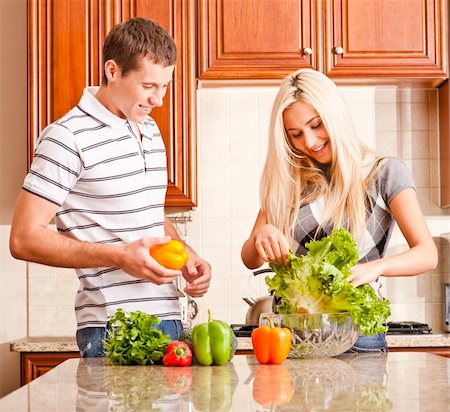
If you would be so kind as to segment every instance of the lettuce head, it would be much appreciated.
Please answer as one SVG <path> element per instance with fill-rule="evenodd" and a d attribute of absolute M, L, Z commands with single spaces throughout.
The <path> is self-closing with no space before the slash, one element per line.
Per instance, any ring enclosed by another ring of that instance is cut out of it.
<path fill-rule="evenodd" d="M 380 300 L 371 286 L 367 284 L 355 287 L 346 279 L 351 273 L 349 269 L 358 262 L 358 253 L 354 239 L 350 233 L 344 228 L 338 228 L 333 230 L 332 234 L 319 240 L 314 240 L 306 244 L 307 254 L 299 257 L 290 251 L 288 265 L 283 265 L 272 261 L 269 265 L 275 276 L 267 276 L 265 281 L 270 291 L 274 293 L 278 303 L 275 308 L 276 313 L 338 313 L 347 312 L 363 334 L 369 335 L 388 330 L 385 324 L 391 313 L 389 300 Z"/>

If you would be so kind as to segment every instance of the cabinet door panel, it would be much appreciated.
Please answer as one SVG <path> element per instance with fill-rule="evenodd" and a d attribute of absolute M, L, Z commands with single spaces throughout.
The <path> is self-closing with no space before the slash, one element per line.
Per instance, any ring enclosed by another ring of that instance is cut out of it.
<path fill-rule="evenodd" d="M 79 358 L 80 356 L 79 352 L 47 352 L 49 353 L 31 352 L 27 353 L 23 352 L 21 354 L 21 386 L 27 384 L 55 367 L 69 358 Z"/>
<path fill-rule="evenodd" d="M 349 77 L 412 77 L 443 78 L 447 77 L 445 39 L 447 26 L 444 21 L 445 13 L 445 0 L 326 0 L 325 7 L 326 59 L 326 74 L 332 77 L 344 76 Z M 340 53 L 336 51 L 336 47 L 341 47 Z"/>
<path fill-rule="evenodd" d="M 114 25 L 135 16 L 149 17 L 156 20 L 174 37 L 178 50 L 178 59 L 172 84 L 165 98 L 163 107 L 153 110 L 152 114 L 159 126 L 167 148 L 169 183 L 165 206 L 196 206 L 195 92 L 195 64 L 194 60 L 195 28 L 194 2 L 178 0 L 124 0 L 118 1 L 86 0 L 62 1 L 30 0 L 28 4 L 29 12 L 29 44 L 28 48 L 29 60 L 29 163 L 32 160 L 35 142 L 41 130 L 47 125 L 57 119 L 79 102 L 84 86 L 100 84 L 103 72 L 102 49 L 105 36 Z"/>
<path fill-rule="evenodd" d="M 199 0 L 200 69 L 199 74 L 200 79 L 279 78 L 301 67 L 317 67 L 320 53 L 316 36 L 313 32 L 316 23 L 320 21 L 319 9 L 322 1 L 308 0 Z M 311 54 L 304 54 L 305 48 L 311 48 Z"/>

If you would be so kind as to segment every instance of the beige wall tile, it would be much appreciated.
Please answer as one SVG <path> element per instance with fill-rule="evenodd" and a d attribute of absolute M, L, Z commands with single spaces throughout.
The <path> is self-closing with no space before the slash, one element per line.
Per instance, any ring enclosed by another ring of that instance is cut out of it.
<path fill-rule="evenodd" d="M 203 202 L 203 206 L 201 212 L 202 219 L 215 219 L 228 220 L 230 216 L 230 193 L 228 190 L 221 188 L 213 189 L 207 191 L 203 191 L 202 198 Z"/>
<path fill-rule="evenodd" d="M 33 278 L 29 280 L 29 291 L 28 302 L 30 306 L 56 306 L 56 300 L 57 282 L 56 278 Z"/>
<path fill-rule="evenodd" d="M 426 159 L 412 159 L 412 174 L 417 188 L 424 188 L 422 187 L 429 188 L 430 186 L 429 161 Z"/>
<path fill-rule="evenodd" d="M 256 155 L 253 162 L 251 161 L 246 162 L 242 159 L 239 163 L 238 161 L 230 163 L 230 187 L 232 192 L 238 190 L 246 189 L 247 190 L 257 190 L 258 184 L 258 178 L 259 178 L 256 161 Z"/>
<path fill-rule="evenodd" d="M 376 87 L 374 91 L 374 99 L 375 103 L 397 103 L 397 87 L 393 86 L 391 87 Z"/>
<path fill-rule="evenodd" d="M 56 283 L 56 306 L 74 306 L 75 299 L 77 292 L 79 288 L 79 281 L 75 274 L 72 278 L 64 277 L 58 277 Z"/>
<path fill-rule="evenodd" d="M 391 315 L 388 320 L 391 321 L 404 321 L 408 320 L 406 316 L 407 310 L 407 305 L 404 303 L 396 303 L 391 301 L 390 305 L 391 309 Z"/>
<path fill-rule="evenodd" d="M 399 125 L 398 112 L 398 105 L 394 103 L 376 103 L 375 106 L 375 127 L 376 131 L 394 131 L 398 130 Z"/>
<path fill-rule="evenodd" d="M 431 303 L 416 303 L 413 305 L 407 305 L 406 308 L 405 320 L 412 320 L 429 324 L 433 329 L 433 323 L 434 305 Z"/>
<path fill-rule="evenodd" d="M 31 306 L 30 304 L 29 311 L 29 336 L 55 336 L 56 324 L 56 305 L 47 305 Z"/>
<path fill-rule="evenodd" d="M 199 158 L 201 162 L 206 158 L 221 162 L 229 162 L 229 132 L 228 109 L 228 94 L 221 90 L 217 91 L 209 90 L 203 90 L 202 93 L 198 93 L 199 112 L 198 117 L 199 122 L 198 127 L 202 137 L 199 141 Z"/>
<path fill-rule="evenodd" d="M 399 133 L 396 131 L 376 131 L 376 145 L 375 150 L 384 155 L 397 157 L 398 155 L 399 137 Z"/>
<path fill-rule="evenodd" d="M 428 188 L 424 188 L 416 187 L 416 192 L 421 210 L 424 215 L 430 215 L 431 213 L 432 207 L 430 199 L 431 194 L 431 190 Z"/>
<path fill-rule="evenodd" d="M 241 248 L 246 239 L 248 238 L 251 232 L 251 229 L 254 223 L 252 218 L 246 219 L 248 218 L 234 218 L 231 222 L 231 233 L 230 235 L 231 247 L 236 248 L 236 249 Z"/>
<path fill-rule="evenodd" d="M 56 308 L 55 327 L 55 336 L 75 336 L 77 327 L 75 312 L 73 304 L 66 306 L 59 306 Z"/>
<path fill-rule="evenodd" d="M 199 313 L 198 317 L 194 320 L 193 324 L 205 322 L 208 320 L 208 310 L 212 310 L 213 318 L 218 319 L 231 323 L 231 308 L 229 304 L 224 305 L 212 304 L 202 304 L 199 309 Z"/>
<path fill-rule="evenodd" d="M 256 218 L 259 208 L 259 194 L 256 188 L 253 185 L 253 187 L 245 190 L 239 189 L 232 190 L 230 197 L 230 216 L 232 220 L 242 218 L 248 221 L 253 222 Z M 245 226 L 248 227 L 247 223 Z"/>
<path fill-rule="evenodd" d="M 45 278 L 52 279 L 56 278 L 56 268 L 48 266 L 30 262 L 29 264 L 28 262 L 28 275 L 30 279 L 37 278 Z"/>

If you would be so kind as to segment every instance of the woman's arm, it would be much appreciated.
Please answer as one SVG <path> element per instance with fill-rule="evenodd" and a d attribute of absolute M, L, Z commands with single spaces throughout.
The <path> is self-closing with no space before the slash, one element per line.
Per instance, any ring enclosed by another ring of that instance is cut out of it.
<path fill-rule="evenodd" d="M 69 238 L 49 229 L 48 226 L 58 210 L 58 206 L 34 194 L 21 190 L 16 205 L 13 218 L 10 237 L 10 250 L 13 257 L 20 259 L 57 267 L 83 268 L 108 267 L 119 267 L 135 277 L 147 279 L 157 284 L 167 283 L 176 279 L 182 272 L 178 271 L 167 269 L 157 263 L 149 254 L 149 247 L 154 244 L 164 243 L 168 241 L 169 237 L 143 238 L 125 245 L 117 245 L 85 242 Z"/>
<path fill-rule="evenodd" d="M 268 223 L 266 214 L 260 210 L 250 236 L 245 242 L 241 251 L 241 258 L 246 267 L 250 269 L 254 269 L 259 267 L 266 262 L 271 261 L 276 261 L 280 263 L 285 263 L 289 252 L 289 243 L 287 239 L 279 229 Z"/>
<path fill-rule="evenodd" d="M 347 279 L 357 286 L 374 281 L 380 276 L 407 276 L 421 274 L 436 267 L 438 260 L 437 248 L 430 233 L 419 205 L 415 190 L 410 187 L 398 193 L 392 200 L 389 205 L 391 212 L 408 244 L 410 248 L 408 251 L 392 256 L 357 265 L 352 270 L 352 275 Z"/>

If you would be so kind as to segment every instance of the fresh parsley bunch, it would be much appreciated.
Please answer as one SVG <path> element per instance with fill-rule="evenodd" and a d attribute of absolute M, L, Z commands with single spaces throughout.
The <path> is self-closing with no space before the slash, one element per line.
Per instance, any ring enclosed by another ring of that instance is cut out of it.
<path fill-rule="evenodd" d="M 290 251 L 289 258 L 289 264 L 283 265 L 273 262 L 269 264 L 275 275 L 271 278 L 266 276 L 266 283 L 269 288 L 280 301 L 276 308 L 277 313 L 336 313 L 347 312 L 352 318 L 363 334 L 368 335 L 386 331 L 385 322 L 391 313 L 389 301 L 385 299 L 380 300 L 371 286 L 367 284 L 355 287 L 346 280 L 351 273 L 350 268 L 358 262 L 358 253 L 355 242 L 351 234 L 343 228 L 338 228 L 333 230 L 332 234 L 319 240 L 313 240 L 305 245 L 308 250 L 307 254 L 299 257 Z"/>
<path fill-rule="evenodd" d="M 161 363 L 162 358 L 170 341 L 170 337 L 154 327 L 161 321 L 154 315 L 149 315 L 138 310 L 133 312 L 127 313 L 119 308 L 114 315 L 109 318 L 109 323 L 112 329 L 108 331 L 107 339 L 103 342 L 107 358 L 107 365 L 131 365 L 135 364 L 142 365 Z"/>

